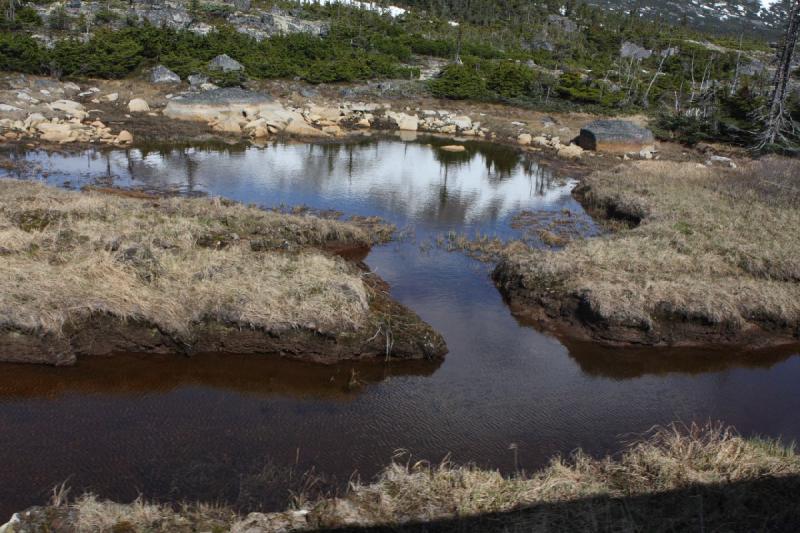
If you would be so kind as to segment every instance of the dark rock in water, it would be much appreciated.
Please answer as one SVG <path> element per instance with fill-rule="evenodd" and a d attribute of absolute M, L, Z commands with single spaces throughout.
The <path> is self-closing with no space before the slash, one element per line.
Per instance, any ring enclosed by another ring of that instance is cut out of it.
<path fill-rule="evenodd" d="M 630 122 L 621 120 L 597 120 L 581 129 L 577 142 L 583 149 L 617 153 L 639 152 L 653 146 L 655 141 L 653 133 L 649 130 L 636 125 Z"/>
<path fill-rule="evenodd" d="M 151 70 L 150 79 L 151 83 L 159 84 L 180 83 L 181 79 L 178 75 L 163 65 L 159 65 Z"/>
<path fill-rule="evenodd" d="M 241 71 L 245 69 L 243 65 L 226 54 L 222 54 L 217 56 L 208 63 L 209 68 L 216 70 L 220 70 L 224 72 Z"/>

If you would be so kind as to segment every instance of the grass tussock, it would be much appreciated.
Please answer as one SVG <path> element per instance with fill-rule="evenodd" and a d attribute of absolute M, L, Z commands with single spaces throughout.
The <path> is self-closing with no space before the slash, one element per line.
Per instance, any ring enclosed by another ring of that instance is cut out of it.
<path fill-rule="evenodd" d="M 224 508 L 198 505 L 177 508 L 137 500 L 130 504 L 117 504 L 86 495 L 70 503 L 63 498 L 47 507 L 26 514 L 27 526 L 49 526 L 56 516 L 63 531 L 175 531 L 222 530 L 259 532 L 387 526 L 389 530 L 402 531 L 402 524 L 454 521 L 453 531 L 481 530 L 512 531 L 570 531 L 578 525 L 594 530 L 633 531 L 659 529 L 673 530 L 692 524 L 698 518 L 696 503 L 707 487 L 709 501 L 699 519 L 711 528 L 734 524 L 769 524 L 774 502 L 791 515 L 781 517 L 784 521 L 800 518 L 784 500 L 793 501 L 794 495 L 775 493 L 746 484 L 795 480 L 800 473 L 800 458 L 792 447 L 773 440 L 741 437 L 733 430 L 720 424 L 658 427 L 629 443 L 622 453 L 597 460 L 578 450 L 568 458 L 555 457 L 545 468 L 528 476 L 523 472 L 510 477 L 469 465 L 463 467 L 446 462 L 436 465 L 395 461 L 371 484 L 353 483 L 346 496 L 303 503 L 299 509 L 271 514 L 253 513 L 242 519 Z M 523 528 L 508 528 L 498 516 L 527 510 L 533 513 L 522 521 Z M 674 494 L 677 499 L 664 507 L 657 498 Z M 494 515 L 478 526 L 472 519 Z M 661 515 L 652 518 L 650 510 L 654 504 Z M 611 507 L 623 509 L 621 513 L 608 512 Z"/>
<path fill-rule="evenodd" d="M 295 328 L 337 332 L 361 328 L 368 310 L 368 293 L 359 273 L 343 260 L 321 253 L 318 248 L 332 241 L 364 246 L 371 243 L 371 234 L 353 225 L 309 216 L 295 216 L 265 211 L 217 199 L 169 198 L 146 200 L 90 193 L 69 192 L 25 181 L 0 180 L 0 328 L 56 335 L 68 324 L 101 313 L 125 320 L 143 320 L 178 338 L 190 336 L 194 324 L 212 321 L 275 332 Z"/>
<path fill-rule="evenodd" d="M 597 460 L 578 450 L 569 459 L 555 457 L 548 466 L 530 476 L 524 474 L 508 477 L 472 466 L 458 466 L 445 462 L 435 466 L 425 463 L 392 463 L 374 484 L 355 486 L 348 498 L 350 507 L 361 510 L 364 520 L 381 523 L 436 520 L 451 516 L 469 516 L 502 512 L 543 503 L 561 502 L 599 496 L 624 497 L 674 490 L 698 484 L 730 483 L 770 476 L 794 475 L 800 473 L 800 459 L 792 447 L 785 447 L 774 441 L 743 438 L 731 429 L 718 424 L 684 427 L 675 425 L 655 429 L 645 438 L 635 441 L 618 457 L 607 457 Z"/>
<path fill-rule="evenodd" d="M 711 168 L 688 163 L 646 162 L 624 165 L 610 171 L 598 172 L 587 178 L 578 191 L 589 206 L 605 210 L 609 215 L 635 221 L 636 225 L 601 238 L 571 242 L 562 252 L 517 248 L 504 259 L 500 281 L 513 297 L 515 291 L 533 295 L 535 299 L 574 299 L 586 302 L 596 323 L 640 330 L 656 341 L 683 340 L 666 338 L 659 328 L 664 321 L 687 322 L 736 335 L 752 324 L 791 335 L 800 333 L 800 183 L 800 162 L 775 158 L 751 163 L 738 169 Z"/>

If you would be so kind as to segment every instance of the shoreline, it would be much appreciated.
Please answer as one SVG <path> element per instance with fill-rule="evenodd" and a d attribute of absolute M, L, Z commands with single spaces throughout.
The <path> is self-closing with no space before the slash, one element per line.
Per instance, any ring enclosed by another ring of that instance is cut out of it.
<path fill-rule="evenodd" d="M 340 222 L 314 217 L 267 212 L 225 200 L 145 197 L 106 191 L 71 192 L 26 181 L 1 180 L 7 204 L 2 213 L 7 247 L 3 251 L 6 285 L 4 297 L 5 322 L 0 329 L 0 337 L 5 348 L 0 361 L 72 365 L 80 355 L 109 355 L 117 352 L 190 354 L 204 352 L 247 354 L 262 353 L 323 363 L 368 359 L 441 359 L 447 351 L 443 338 L 412 311 L 389 297 L 388 285 L 372 273 L 361 261 L 373 243 L 386 241 L 391 228 L 371 221 Z M 25 270 L 26 279 L 13 274 Z"/>
<path fill-rule="evenodd" d="M 714 233 L 701 225 L 710 223 L 680 204 L 714 187 L 722 189 L 726 179 L 735 183 L 746 172 L 759 173 L 761 166 L 775 163 L 754 163 L 751 169 L 717 171 L 685 167 L 685 173 L 698 172 L 704 175 L 674 188 L 681 187 L 669 208 L 662 206 L 661 198 L 671 195 L 669 181 L 673 175 L 680 175 L 681 167 L 669 162 L 666 173 L 644 162 L 607 172 L 599 171 L 589 176 L 574 189 L 573 195 L 593 217 L 621 224 L 615 231 L 590 246 L 576 242 L 562 250 L 550 251 L 511 252 L 501 259 L 492 273 L 493 280 L 515 317 L 559 338 L 594 342 L 613 347 L 681 347 L 693 348 L 717 346 L 753 349 L 782 346 L 800 346 L 800 325 L 791 306 L 784 309 L 778 295 L 782 290 L 798 289 L 792 273 L 778 274 L 776 268 L 792 269 L 792 259 L 781 260 L 769 249 L 765 258 L 747 256 L 755 265 L 740 267 L 726 259 L 724 255 L 749 254 L 750 243 L 763 242 L 753 236 L 736 234 L 729 244 L 712 235 L 710 249 L 699 234 Z M 700 281 L 708 286 L 707 293 L 683 295 L 683 301 L 697 299 L 683 308 L 681 300 L 668 294 L 648 296 L 649 287 L 661 283 L 673 287 L 671 277 L 685 275 L 684 270 L 694 268 L 691 253 L 706 254 L 701 261 L 720 263 L 714 266 L 720 272 Z M 760 297 L 756 302 L 744 300 L 737 304 L 743 309 L 726 311 L 731 314 L 718 319 L 711 293 L 720 299 L 733 299 L 738 291 L 773 290 L 773 285 L 786 288 Z M 747 183 L 733 203 L 758 206 Z M 778 224 L 787 222 L 777 207 L 765 203 L 763 209 L 767 217 L 774 213 Z M 626 249 L 613 265 L 605 254 L 613 245 Z M 657 253 L 670 254 L 670 244 L 681 238 L 686 240 L 675 245 L 680 256 L 648 257 Z M 664 273 L 660 269 L 670 268 L 669 261 L 681 261 L 676 271 Z M 593 275 L 603 283 L 608 279 L 612 287 L 596 286 Z M 715 223 L 724 224 L 730 214 L 722 213 Z M 677 222 L 671 222 L 672 212 L 682 210 Z M 647 239 L 663 239 L 664 243 L 652 244 Z M 580 262 L 580 266 L 565 265 L 571 260 Z M 594 293 L 599 291 L 603 300 L 597 301 Z M 628 316 L 627 304 L 635 307 Z M 628 296 L 607 297 L 608 293 Z M 780 232 L 781 227 L 767 229 Z"/>

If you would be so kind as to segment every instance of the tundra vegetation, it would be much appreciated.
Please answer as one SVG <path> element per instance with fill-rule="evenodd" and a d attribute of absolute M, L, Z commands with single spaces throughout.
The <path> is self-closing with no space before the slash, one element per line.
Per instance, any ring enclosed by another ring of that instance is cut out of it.
<path fill-rule="evenodd" d="M 206 35 L 185 29 L 153 26 L 134 17 L 124 18 L 124 5 L 95 14 L 94 19 L 77 21 L 54 9 L 45 23 L 29 5 L 19 6 L 13 20 L 7 18 L 0 36 L 0 70 L 78 77 L 122 78 L 160 63 L 182 76 L 205 72 L 219 85 L 241 84 L 246 78 L 301 78 L 312 83 L 345 82 L 394 78 L 415 80 L 432 63 L 441 71 L 430 81 L 419 82 L 417 89 L 442 98 L 494 101 L 553 110 L 566 109 L 614 114 L 644 111 L 657 120 L 661 136 L 692 142 L 714 139 L 746 145 L 772 149 L 777 140 L 790 148 L 796 141 L 795 129 L 765 139 L 758 136 L 764 109 L 775 108 L 778 95 L 783 126 L 794 124 L 800 115 L 800 105 L 790 53 L 791 38 L 778 51 L 786 75 L 777 80 L 768 67 L 776 55 L 762 34 L 737 38 L 700 32 L 685 24 L 668 24 L 643 18 L 638 11 L 614 12 L 568 0 L 527 3 L 484 0 L 478 2 L 398 1 L 409 9 L 399 17 L 345 6 L 270 2 L 255 3 L 248 11 L 290 8 L 298 18 L 325 23 L 326 31 L 319 34 L 303 32 L 256 38 L 241 32 L 218 11 L 232 11 L 232 4 L 203 2 L 190 9 L 192 22 L 212 28 Z M 208 60 L 224 52 L 244 65 L 244 72 L 209 71 Z M 31 34 L 44 31 L 54 43 L 50 48 Z M 120 16 L 107 21 L 112 12 Z"/>
<path fill-rule="evenodd" d="M 17 180 L 0 180 L 0 337 L 5 347 L 3 359 L 68 364 L 80 353 L 108 353 L 116 350 L 186 352 L 199 351 L 263 352 L 321 360 L 369 356 L 438 357 L 445 351 L 442 339 L 411 312 L 390 300 L 377 278 L 323 248 L 365 248 L 387 235 L 387 229 L 368 220 L 363 226 L 309 216 L 281 214 L 218 199 L 138 198 L 94 192 L 76 193 Z"/>
<path fill-rule="evenodd" d="M 308 501 L 297 493 L 293 510 L 266 514 L 256 512 L 240 518 L 232 509 L 199 504 L 176 507 L 139 500 L 126 504 L 104 501 L 89 493 L 72 500 L 66 487 L 56 488 L 50 506 L 31 509 L 17 515 L 15 526 L 21 530 L 98 531 L 215 531 L 252 532 L 297 531 L 336 528 L 376 531 L 573 531 L 577 530 L 672 531 L 677 529 L 788 530 L 800 520 L 796 497 L 800 481 L 800 460 L 794 448 L 770 439 L 744 438 L 731 429 L 718 424 L 658 427 L 628 443 L 621 454 L 597 459 L 579 450 L 566 458 L 554 457 L 546 467 L 531 474 L 520 471 L 509 477 L 471 465 L 459 466 L 447 461 L 437 464 L 397 458 L 370 484 L 353 481 L 344 495 Z"/>
<path fill-rule="evenodd" d="M 626 220 L 630 225 L 603 237 L 571 242 L 558 252 L 522 246 L 509 247 L 494 276 L 509 297 L 517 312 L 552 325 L 575 325 L 581 334 L 606 341 L 669 344 L 720 342 L 745 343 L 797 342 L 800 335 L 800 244 L 796 232 L 800 219 L 800 167 L 796 160 L 776 158 L 757 160 L 737 169 L 708 167 L 694 163 L 641 162 L 622 165 L 613 170 L 596 172 L 585 179 L 575 192 L 591 208 L 603 216 Z"/>

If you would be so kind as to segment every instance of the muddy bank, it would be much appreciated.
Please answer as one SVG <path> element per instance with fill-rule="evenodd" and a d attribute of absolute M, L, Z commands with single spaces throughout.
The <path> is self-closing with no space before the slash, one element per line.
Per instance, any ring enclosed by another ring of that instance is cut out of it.
<path fill-rule="evenodd" d="M 392 359 L 440 359 L 447 351 L 445 343 L 441 336 L 409 309 L 391 300 L 384 291 L 372 289 L 370 296 L 370 310 L 367 327 L 357 331 L 337 333 L 300 329 L 277 332 L 261 329 L 249 329 L 237 324 L 206 322 L 192 325 L 191 338 L 177 338 L 150 322 L 122 319 L 108 315 L 93 315 L 67 325 L 57 334 L 41 334 L 8 328 L 0 331 L 0 343 L 3 347 L 0 362 L 72 365 L 82 356 L 110 356 L 116 353 L 171 354 L 190 356 L 195 353 L 211 353 L 235 355 L 268 355 L 326 364 L 347 360 Z"/>
<path fill-rule="evenodd" d="M 786 195 L 782 187 L 769 187 L 767 179 L 784 183 L 797 179 L 794 161 L 775 159 L 750 164 L 746 169 L 711 169 L 688 164 L 644 162 L 590 175 L 574 192 L 588 209 L 597 214 L 622 221 L 617 232 L 601 238 L 571 243 L 559 252 L 517 247 L 508 251 L 492 275 L 515 315 L 561 337 L 596 341 L 612 345 L 685 346 L 723 345 L 757 347 L 800 343 L 800 268 L 792 229 L 798 222 L 797 199 Z"/>
<path fill-rule="evenodd" d="M 348 359 L 438 359 L 447 351 L 442 337 L 410 310 L 389 298 L 387 285 L 356 261 L 372 243 L 385 240 L 392 230 L 370 218 L 348 222 L 269 212 L 218 199 L 153 198 L 148 195 L 106 194 L 100 191 L 76 193 L 15 180 L 1 180 L 0 241 L 3 258 L 0 335 L 0 361 L 72 365 L 80 355 L 107 355 L 119 352 L 190 355 L 194 353 L 266 354 L 325 363 Z"/>

